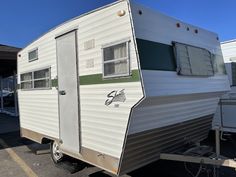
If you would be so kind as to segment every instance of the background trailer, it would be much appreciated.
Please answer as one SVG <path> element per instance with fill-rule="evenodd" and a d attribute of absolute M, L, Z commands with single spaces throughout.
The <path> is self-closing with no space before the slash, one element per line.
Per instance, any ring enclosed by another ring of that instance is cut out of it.
<path fill-rule="evenodd" d="M 229 40 L 231 41 L 226 41 L 221 43 L 222 52 L 223 52 L 224 61 L 229 80 L 231 90 L 227 94 L 223 95 L 219 103 L 216 114 L 215 113 L 213 124 L 213 129 L 219 126 L 222 131 L 236 133 L 236 116 L 235 118 L 236 112 L 236 40 Z"/>
<path fill-rule="evenodd" d="M 174 152 L 182 148 L 185 144 L 199 142 L 207 137 L 219 99 L 229 89 L 229 85 L 222 57 L 219 40 L 216 34 L 192 25 L 177 20 L 135 3 L 125 0 L 116 2 L 73 19 L 53 29 L 36 40 L 19 52 L 18 65 L 18 84 L 22 85 L 19 91 L 19 101 L 21 132 L 22 136 L 41 143 L 52 142 L 51 150 L 53 159 L 56 163 L 63 159 L 63 153 L 97 166 L 112 173 L 120 175 L 160 159 L 160 152 Z"/>
<path fill-rule="evenodd" d="M 17 54 L 20 50 L 20 48 L 18 48 L 10 46 L 0 44 L 0 112 L 5 113 L 16 116 L 18 115 L 17 100 L 17 96 L 16 91 L 17 87 L 16 76 Z"/>

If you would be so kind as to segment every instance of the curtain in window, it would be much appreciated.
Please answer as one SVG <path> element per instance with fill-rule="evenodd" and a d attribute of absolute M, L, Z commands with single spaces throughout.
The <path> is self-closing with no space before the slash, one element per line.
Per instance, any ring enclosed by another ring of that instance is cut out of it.
<path fill-rule="evenodd" d="M 104 76 L 120 75 L 127 74 L 129 71 L 128 66 L 129 66 L 127 46 L 127 43 L 124 43 L 116 45 L 110 47 L 104 48 Z"/>
<path fill-rule="evenodd" d="M 107 61 L 117 59 L 123 58 L 127 57 L 126 44 L 125 42 L 124 44 L 120 44 L 110 47 L 104 49 L 104 61 Z"/>
<path fill-rule="evenodd" d="M 34 79 L 47 78 L 49 77 L 49 69 L 43 69 L 45 70 L 35 71 L 34 74 Z"/>
<path fill-rule="evenodd" d="M 27 89 L 44 88 L 50 88 L 50 69 L 48 68 L 46 69 L 41 70 L 30 72 L 31 73 L 21 74 L 21 89 Z M 33 78 L 32 76 L 33 74 Z"/>
<path fill-rule="evenodd" d="M 22 74 L 21 77 L 21 81 L 33 80 L 32 79 L 32 73 L 30 72 L 31 73 Z"/>
<path fill-rule="evenodd" d="M 124 58 L 127 57 L 126 43 L 122 44 L 120 44 L 116 46 L 114 46 L 114 59 Z"/>
<path fill-rule="evenodd" d="M 49 79 L 45 79 L 47 80 L 40 80 L 34 81 L 34 88 L 49 88 L 50 86 Z"/>
<path fill-rule="evenodd" d="M 21 89 L 31 89 L 32 87 L 32 81 L 28 81 L 30 82 L 25 82 L 21 83 Z"/>

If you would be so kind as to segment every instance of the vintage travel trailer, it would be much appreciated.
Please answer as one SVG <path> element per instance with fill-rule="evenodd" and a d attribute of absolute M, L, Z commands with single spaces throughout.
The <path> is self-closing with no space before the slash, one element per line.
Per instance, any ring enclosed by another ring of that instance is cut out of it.
<path fill-rule="evenodd" d="M 222 52 L 223 52 L 224 61 L 231 88 L 230 92 L 224 94 L 220 100 L 218 108 L 213 120 L 213 129 L 217 127 L 219 127 L 223 132 L 227 132 L 236 133 L 236 116 L 235 118 L 236 112 L 236 40 L 229 40 L 231 41 L 226 41 L 221 43 Z"/>
<path fill-rule="evenodd" d="M 40 143 L 51 143 L 52 158 L 56 163 L 61 161 L 64 155 L 68 155 L 106 170 L 114 174 L 120 175 L 134 170 L 159 159 L 162 152 L 174 152 L 180 149 L 186 144 L 199 142 L 206 138 L 211 127 L 213 115 L 216 110 L 219 98 L 230 89 L 223 61 L 218 35 L 208 31 L 162 14 L 154 10 L 128 0 L 121 0 L 80 16 L 62 24 L 40 37 L 18 53 L 18 71 L 20 124 L 22 136 Z"/>

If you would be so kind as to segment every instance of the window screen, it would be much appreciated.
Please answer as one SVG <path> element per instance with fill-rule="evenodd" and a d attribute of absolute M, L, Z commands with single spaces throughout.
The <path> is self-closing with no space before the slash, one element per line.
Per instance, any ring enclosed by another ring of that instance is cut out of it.
<path fill-rule="evenodd" d="M 30 72 L 25 74 L 21 74 L 21 89 L 38 89 L 42 88 L 42 89 L 46 88 L 50 88 L 50 69 L 48 68 L 46 69 Z"/>
<path fill-rule="evenodd" d="M 28 53 L 28 55 L 29 61 L 33 61 L 38 59 L 38 49 L 36 49 L 31 51 Z"/>
<path fill-rule="evenodd" d="M 234 62 L 231 63 L 232 77 L 232 85 L 235 86 L 236 86 L 236 63 Z"/>
<path fill-rule="evenodd" d="M 214 75 L 214 71 L 212 63 L 212 54 L 208 51 L 205 49 L 200 48 L 179 43 L 174 43 L 174 46 L 177 64 L 177 70 L 178 74 L 182 75 L 193 76 L 210 76 Z"/>
<path fill-rule="evenodd" d="M 21 89 L 31 89 L 32 87 L 32 72 L 28 72 L 30 73 L 21 74 L 20 79 L 21 77 Z"/>
<path fill-rule="evenodd" d="M 49 82 L 50 84 L 50 79 L 49 75 L 50 73 L 49 71 L 51 70 L 47 69 L 42 70 L 36 71 L 34 73 L 34 88 L 48 88 L 50 87 Z"/>
<path fill-rule="evenodd" d="M 128 44 L 130 43 L 126 42 L 124 43 L 123 43 L 103 48 L 103 57 L 104 63 L 103 76 L 106 77 L 111 77 L 126 76 L 130 74 L 129 57 Z"/>

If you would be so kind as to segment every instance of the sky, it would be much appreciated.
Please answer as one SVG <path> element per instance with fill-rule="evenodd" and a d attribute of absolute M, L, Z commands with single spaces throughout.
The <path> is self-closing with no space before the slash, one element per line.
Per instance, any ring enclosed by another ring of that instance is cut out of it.
<path fill-rule="evenodd" d="M 94 9 L 110 3 L 117 0 L 5 0 L 1 0 L 0 9 L 0 44 L 10 45 L 22 48 L 52 28 L 72 18 Z M 134 0 L 145 5 L 153 8 L 165 14 L 176 18 L 180 20 L 212 31 L 218 33 L 221 41 L 236 39 L 236 13 L 234 12 L 236 7 L 236 0 Z"/>

